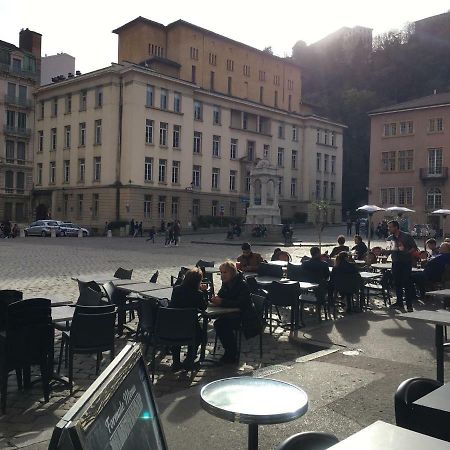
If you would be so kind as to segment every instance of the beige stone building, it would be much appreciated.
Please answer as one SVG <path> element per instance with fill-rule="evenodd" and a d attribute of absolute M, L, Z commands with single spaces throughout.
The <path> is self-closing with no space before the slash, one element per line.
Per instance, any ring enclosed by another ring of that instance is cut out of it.
<path fill-rule="evenodd" d="M 33 90 L 39 82 L 39 75 L 41 44 L 41 35 L 27 29 L 20 32 L 19 41 L 19 47 L 0 40 L 0 220 L 9 220 L 13 222 L 23 222 L 29 220 L 31 193 L 33 182 L 32 172 L 33 168 L 33 144 L 32 133 L 34 118 Z"/>
<path fill-rule="evenodd" d="M 442 218 L 430 214 L 433 210 L 450 207 L 450 186 L 448 180 L 448 166 L 450 159 L 450 93 L 441 93 L 371 111 L 370 177 L 369 186 L 369 202 L 385 207 L 396 205 L 415 209 L 415 213 L 410 215 L 410 223 L 431 223 L 437 228 L 442 228 Z M 447 233 L 450 227 L 449 222 L 446 226 Z"/>
<path fill-rule="evenodd" d="M 102 230 L 105 220 L 143 220 L 144 228 L 177 219 L 186 227 L 200 216 L 244 217 L 250 189 L 250 173 L 258 159 L 267 158 L 283 178 L 279 188 L 282 217 L 289 218 L 300 212 L 310 213 L 312 200 L 326 198 L 330 203 L 330 221 L 340 221 L 342 164 L 342 125 L 313 114 L 309 108 L 301 104 L 301 80 L 299 68 L 291 63 L 181 21 L 167 27 L 139 18 L 115 31 L 119 34 L 119 64 L 39 88 L 36 97 L 35 165 L 34 209 L 41 213 L 49 212 L 53 218 L 71 220 Z M 257 82 L 259 72 L 265 73 L 265 81 Z M 229 76 L 232 90 L 229 94 Z"/>

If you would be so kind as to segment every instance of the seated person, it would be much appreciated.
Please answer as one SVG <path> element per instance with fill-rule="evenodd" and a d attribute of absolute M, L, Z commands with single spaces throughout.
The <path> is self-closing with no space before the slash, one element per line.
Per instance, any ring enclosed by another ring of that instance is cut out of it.
<path fill-rule="evenodd" d="M 233 228 L 233 231 L 236 236 L 239 237 L 241 233 L 241 228 L 239 224 L 235 224 Z"/>
<path fill-rule="evenodd" d="M 426 241 L 426 246 L 429 250 L 429 257 L 428 259 L 432 258 L 440 254 L 439 248 L 435 239 L 433 238 L 431 238 Z"/>
<path fill-rule="evenodd" d="M 345 237 L 342 235 L 340 235 L 337 240 L 337 241 L 339 245 L 333 248 L 333 249 L 330 255 L 330 258 L 336 257 L 340 252 L 349 252 L 349 247 L 345 245 Z"/>
<path fill-rule="evenodd" d="M 327 263 L 321 260 L 321 253 L 319 247 L 315 246 L 310 249 L 311 258 L 302 262 L 302 269 L 308 277 L 308 281 L 314 283 L 322 284 L 326 284 L 326 282 L 329 278 L 330 275 L 329 266 Z"/>
<path fill-rule="evenodd" d="M 334 280 L 342 275 L 347 274 L 357 276 L 359 273 L 357 267 L 348 260 L 349 256 L 347 252 L 342 252 L 337 255 L 335 265 L 331 273 L 330 282 L 330 289 L 329 293 L 332 295 L 334 291 Z M 347 294 L 346 297 L 347 307 L 346 312 L 352 312 L 352 307 L 351 294 Z"/>
<path fill-rule="evenodd" d="M 352 247 L 352 251 L 355 251 L 357 260 L 364 260 L 366 255 L 368 251 L 367 245 L 363 242 L 362 238 L 359 234 L 354 236 L 354 241 L 356 245 Z"/>
<path fill-rule="evenodd" d="M 272 258 L 271 256 L 271 261 L 277 261 L 278 259 L 278 255 L 282 250 L 280 248 L 276 248 L 273 253 Z"/>
<path fill-rule="evenodd" d="M 217 335 L 224 349 L 224 354 L 220 360 L 223 363 L 236 363 L 238 354 L 237 343 L 234 331 L 242 325 L 243 333 L 246 338 L 250 338 L 255 336 L 259 333 L 260 327 L 259 321 L 252 303 L 249 288 L 241 272 L 239 273 L 234 263 L 230 261 L 226 261 L 219 266 L 222 282 L 222 286 L 217 295 L 210 300 L 215 306 L 230 307 L 236 307 L 240 308 L 240 313 L 233 314 L 229 314 L 219 317 L 214 323 L 214 327 Z"/>
<path fill-rule="evenodd" d="M 291 228 L 289 224 L 284 224 L 282 230 L 282 234 L 285 240 L 291 239 L 293 234 L 293 230 Z"/>
<path fill-rule="evenodd" d="M 262 256 L 258 253 L 252 253 L 251 247 L 249 243 L 243 243 L 241 247 L 243 254 L 236 259 L 240 264 L 240 269 L 244 272 L 258 272 L 259 266 L 263 260 Z"/>
<path fill-rule="evenodd" d="M 234 239 L 234 229 L 232 225 L 231 224 L 228 228 L 227 234 L 226 238 L 229 239 Z"/>
<path fill-rule="evenodd" d="M 192 268 L 185 273 L 184 278 L 181 284 L 174 287 L 169 307 L 176 308 L 195 308 L 199 310 L 205 310 L 207 306 L 207 299 L 204 291 L 207 287 L 201 283 L 203 276 L 201 269 L 197 268 Z M 188 370 L 192 369 L 197 352 L 198 347 L 202 340 L 202 330 L 198 322 L 196 325 L 196 346 L 188 346 L 187 358 L 180 364 L 180 347 L 176 346 L 172 347 L 172 358 L 173 356 L 172 370 L 175 371 L 183 368 Z"/>

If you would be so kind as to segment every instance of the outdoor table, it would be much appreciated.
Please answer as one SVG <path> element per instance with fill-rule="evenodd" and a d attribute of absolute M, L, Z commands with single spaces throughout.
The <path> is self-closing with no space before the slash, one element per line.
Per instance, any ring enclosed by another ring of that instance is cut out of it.
<path fill-rule="evenodd" d="M 419 428 L 418 431 L 422 431 L 437 438 L 442 439 L 446 441 L 450 441 L 450 430 L 448 426 L 450 422 L 450 383 L 448 383 L 435 390 L 417 400 L 412 404 L 414 415 L 417 415 L 417 420 L 415 421 L 419 427 L 423 426 L 423 430 Z"/>
<path fill-rule="evenodd" d="M 274 261 L 270 261 L 266 263 L 268 264 L 277 266 L 286 267 L 287 267 L 288 263 L 287 261 L 283 261 L 278 260 Z"/>
<path fill-rule="evenodd" d="M 271 284 L 274 281 L 281 282 L 286 282 L 291 281 L 287 278 L 283 278 L 270 276 L 256 276 L 255 279 L 258 284 L 262 286 L 266 286 Z"/>
<path fill-rule="evenodd" d="M 438 297 L 445 299 L 450 297 L 450 289 L 443 289 L 441 290 L 430 291 L 426 292 L 426 294 L 427 296 Z"/>
<path fill-rule="evenodd" d="M 207 339 L 207 327 L 209 319 L 214 319 L 220 317 L 224 315 L 235 314 L 240 314 L 240 308 L 229 308 L 218 306 L 213 305 L 209 305 L 206 310 L 201 312 L 201 315 L 203 319 L 202 339 L 200 357 L 200 361 L 204 361 L 205 359 Z"/>
<path fill-rule="evenodd" d="M 258 425 L 285 423 L 303 416 L 308 411 L 308 398 L 306 393 L 297 386 L 281 381 L 264 378 L 242 377 L 236 377 L 218 380 L 210 383 L 203 387 L 200 394 L 202 407 L 209 413 L 217 417 L 233 422 L 248 424 L 248 450 L 258 449 Z"/>
<path fill-rule="evenodd" d="M 71 277 L 71 279 L 75 281 L 86 282 L 94 281 L 98 284 L 104 284 L 111 281 L 119 281 L 120 279 L 106 273 L 95 273 L 91 274 L 87 274 L 75 276 Z"/>
<path fill-rule="evenodd" d="M 437 375 L 436 379 L 442 383 L 444 382 L 444 326 L 450 325 L 450 311 L 444 310 L 431 311 L 425 310 L 403 314 L 399 317 L 403 319 L 411 319 L 420 321 L 431 324 L 435 324 L 435 339 L 436 353 Z"/>
<path fill-rule="evenodd" d="M 68 305 L 72 305 L 74 301 L 68 299 L 64 296 L 56 294 L 57 295 L 53 294 L 50 296 L 43 297 L 49 299 L 51 302 L 51 307 L 58 307 Z M 34 296 L 32 297 L 27 297 L 22 300 L 25 300 L 33 298 L 37 298 Z"/>
<path fill-rule="evenodd" d="M 364 282 L 378 278 L 380 278 L 381 274 L 372 272 L 359 272 L 359 273 Z"/>
<path fill-rule="evenodd" d="M 425 449 L 440 450 L 450 450 L 450 443 L 381 421 L 376 422 L 329 448 L 331 450 L 358 450 L 362 449 L 367 450 L 421 450 Z"/>
<path fill-rule="evenodd" d="M 205 273 L 212 274 L 220 273 L 220 271 L 218 267 L 206 267 L 204 268 L 205 272 Z"/>
<path fill-rule="evenodd" d="M 131 293 L 135 293 L 139 294 L 147 292 L 152 291 L 158 290 L 170 287 L 170 286 L 160 284 L 156 283 L 142 282 L 136 282 L 132 284 L 120 285 L 117 286 L 117 289 L 125 291 Z"/>
<path fill-rule="evenodd" d="M 72 321 L 75 310 L 75 306 L 74 304 L 72 305 L 66 305 L 51 309 L 52 318 L 52 322 L 54 323 L 61 322 L 67 322 Z"/>
<path fill-rule="evenodd" d="M 155 290 L 142 292 L 141 295 L 145 297 L 150 298 L 162 300 L 163 299 L 168 299 L 170 302 L 171 296 L 172 298 L 173 287 L 167 287 L 169 288 L 164 288 Z"/>
<path fill-rule="evenodd" d="M 371 268 L 375 269 L 384 270 L 391 270 L 392 268 L 392 263 L 375 263 L 371 265 Z"/>

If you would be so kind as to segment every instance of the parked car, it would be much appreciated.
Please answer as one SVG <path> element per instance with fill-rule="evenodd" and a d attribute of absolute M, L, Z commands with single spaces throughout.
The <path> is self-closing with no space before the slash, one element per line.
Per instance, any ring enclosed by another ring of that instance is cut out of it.
<path fill-rule="evenodd" d="M 24 229 L 25 236 L 40 236 L 45 237 L 51 235 L 51 230 L 55 228 L 56 236 L 60 236 L 61 232 L 60 228 L 57 221 L 51 220 L 40 220 L 30 224 L 29 226 Z"/>
<path fill-rule="evenodd" d="M 78 236 L 79 231 L 81 228 L 83 235 L 83 237 L 89 236 L 89 232 L 88 230 L 77 225 L 71 222 L 66 222 L 58 221 L 59 226 L 61 230 L 61 236 Z"/>
<path fill-rule="evenodd" d="M 414 237 L 423 237 L 432 238 L 436 237 L 436 230 L 435 230 L 428 224 L 415 224 L 412 229 L 410 234 Z"/>

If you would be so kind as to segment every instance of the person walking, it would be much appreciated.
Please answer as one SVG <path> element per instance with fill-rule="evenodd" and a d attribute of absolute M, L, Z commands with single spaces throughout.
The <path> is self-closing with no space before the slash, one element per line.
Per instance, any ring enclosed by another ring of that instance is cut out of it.
<path fill-rule="evenodd" d="M 149 232 L 149 237 L 147 240 L 146 238 L 146 242 L 151 240 L 153 243 L 154 245 L 155 243 L 155 239 L 156 231 L 154 226 L 152 226 Z"/>
<path fill-rule="evenodd" d="M 144 222 L 140 221 L 138 227 L 138 232 L 140 237 L 143 237 L 143 223 Z"/>
<path fill-rule="evenodd" d="M 179 221 L 175 221 L 173 225 L 173 241 L 175 246 L 178 246 L 181 230 L 180 222 Z"/>
<path fill-rule="evenodd" d="M 352 220 L 350 216 L 347 217 L 347 223 L 346 221 L 347 227 L 347 236 L 351 236 L 352 234 Z"/>
<path fill-rule="evenodd" d="M 403 310 L 404 306 L 403 301 L 404 300 L 403 291 L 404 289 L 406 303 L 408 313 L 413 311 L 412 302 L 415 296 L 412 280 L 412 265 L 415 255 L 418 251 L 417 246 L 412 236 L 408 233 L 400 231 L 399 222 L 394 219 L 388 223 L 388 228 L 390 235 L 387 240 L 392 241 L 393 247 L 389 250 L 384 252 L 391 254 L 392 262 L 392 273 L 395 285 L 397 299 L 396 303 L 392 304 L 389 308 Z"/>
<path fill-rule="evenodd" d="M 135 224 L 134 219 L 131 219 L 129 226 L 129 235 L 132 236 L 134 235 L 135 228 Z"/>
<path fill-rule="evenodd" d="M 167 227 L 165 230 L 165 247 L 169 246 L 173 238 L 173 235 L 172 224 L 168 222 Z"/>
<path fill-rule="evenodd" d="M 360 220 L 358 217 L 355 222 L 355 235 L 360 235 Z"/>

